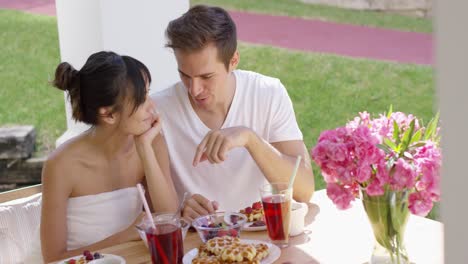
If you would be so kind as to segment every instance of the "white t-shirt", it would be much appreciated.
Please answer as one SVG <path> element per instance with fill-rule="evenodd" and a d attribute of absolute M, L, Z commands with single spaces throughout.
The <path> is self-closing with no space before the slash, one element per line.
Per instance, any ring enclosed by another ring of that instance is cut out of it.
<path fill-rule="evenodd" d="M 220 210 L 231 210 L 236 211 L 260 200 L 259 188 L 268 182 L 253 159 L 245 148 L 236 148 L 229 151 L 226 160 L 219 164 L 212 164 L 207 161 L 201 162 L 194 168 L 192 164 L 196 148 L 210 130 L 200 119 L 190 104 L 188 92 L 182 82 L 179 82 L 169 88 L 159 92 L 153 97 L 157 108 L 163 119 L 163 130 L 169 153 L 171 166 L 171 172 L 177 192 L 180 198 L 186 190 L 192 194 L 199 193 L 211 200 L 217 200 L 220 205 Z M 234 71 L 236 81 L 236 88 L 234 98 L 222 128 L 238 126 L 246 126 L 270 143 L 294 140 L 302 140 L 302 135 L 297 123 L 291 101 L 285 88 L 278 79 L 247 71 L 238 70 Z"/>

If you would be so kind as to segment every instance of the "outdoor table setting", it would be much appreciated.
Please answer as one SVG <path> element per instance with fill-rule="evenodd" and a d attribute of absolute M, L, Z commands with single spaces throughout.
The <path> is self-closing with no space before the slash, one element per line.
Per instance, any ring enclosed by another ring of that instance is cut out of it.
<path fill-rule="evenodd" d="M 288 246 L 281 249 L 281 255 L 272 263 L 329 263 L 333 264 L 350 263 L 363 264 L 369 261 L 375 241 L 370 224 L 360 200 L 356 200 L 351 209 L 343 211 L 338 209 L 327 196 L 325 190 L 316 191 L 309 205 L 309 209 L 305 219 L 304 233 L 291 237 Z M 443 263 L 443 225 L 439 222 L 418 216 L 410 215 L 405 235 L 406 247 L 412 263 L 434 264 Z M 117 245 L 98 251 L 104 254 L 111 254 L 123 257 L 127 263 L 151 263 L 151 255 L 143 241 L 135 241 Z M 184 254 L 200 246 L 202 241 L 196 232 L 188 232 L 183 242 Z M 240 239 L 258 240 L 266 242 L 270 242 L 267 231 L 250 232 L 243 230 L 240 235 Z"/>
<path fill-rule="evenodd" d="M 443 224 L 424 217 L 432 210 L 434 202 L 439 201 L 440 195 L 439 185 L 440 179 L 441 152 L 438 146 L 438 115 L 428 123 L 427 127 L 420 126 L 418 119 L 400 112 L 393 113 L 390 108 L 388 113 L 372 120 L 365 111 L 342 127 L 322 132 L 315 147 L 311 151 L 312 158 L 320 168 L 326 184 L 326 189 L 315 192 L 309 203 L 298 203 L 293 200 L 293 184 L 302 156 L 297 157 L 296 164 L 288 182 L 266 184 L 259 189 L 261 202 L 254 202 L 250 208 L 236 212 L 222 212 L 197 218 L 191 224 L 198 233 L 185 233 L 190 225 L 179 216 L 184 199 L 176 214 L 151 215 L 137 226 L 144 242 L 125 243 L 101 250 L 105 254 L 112 254 L 124 257 L 127 263 L 176 263 L 192 264 L 205 263 L 227 263 L 250 262 L 266 264 L 272 263 L 391 264 L 408 264 L 412 263 L 433 264 L 443 263 Z M 244 226 L 253 209 L 261 211 L 266 231 L 254 225 Z M 142 190 L 139 190 L 146 212 L 150 212 Z"/>

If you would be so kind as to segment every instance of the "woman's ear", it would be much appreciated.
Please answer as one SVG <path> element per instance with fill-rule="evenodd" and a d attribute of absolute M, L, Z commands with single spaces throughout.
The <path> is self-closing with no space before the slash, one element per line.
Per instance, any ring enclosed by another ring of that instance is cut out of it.
<path fill-rule="evenodd" d="M 236 69 L 240 61 L 240 55 L 238 51 L 236 50 L 234 54 L 233 55 L 233 56 L 230 61 L 229 67 L 229 71 L 232 71 Z"/>
<path fill-rule="evenodd" d="M 111 125 L 115 124 L 117 121 L 117 113 L 114 112 L 112 108 L 113 107 L 100 107 L 98 111 L 99 111 L 99 114 L 100 118 L 103 122 L 108 124 Z"/>

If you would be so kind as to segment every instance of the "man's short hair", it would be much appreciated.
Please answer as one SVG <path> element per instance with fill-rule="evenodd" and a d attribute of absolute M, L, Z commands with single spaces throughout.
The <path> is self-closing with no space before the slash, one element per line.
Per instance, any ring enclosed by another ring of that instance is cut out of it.
<path fill-rule="evenodd" d="M 202 50 L 208 44 L 213 43 L 216 45 L 219 59 L 224 63 L 228 70 L 229 64 L 237 48 L 237 40 L 236 25 L 226 10 L 219 7 L 214 7 L 202 5 L 195 5 L 180 17 L 170 22 L 166 30 L 166 36 L 168 40 L 166 46 L 171 48 L 189 52 Z"/>

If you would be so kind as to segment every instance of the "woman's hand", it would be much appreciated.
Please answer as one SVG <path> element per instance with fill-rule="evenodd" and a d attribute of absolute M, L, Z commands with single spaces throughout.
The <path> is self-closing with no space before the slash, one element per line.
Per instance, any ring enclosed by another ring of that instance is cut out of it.
<path fill-rule="evenodd" d="M 151 147 L 152 143 L 155 138 L 161 131 L 162 126 L 161 123 L 162 120 L 158 113 L 153 113 L 153 121 L 150 128 L 142 134 L 138 135 L 139 136 L 134 136 L 136 146 L 138 151 L 141 152 L 146 147 Z"/>

